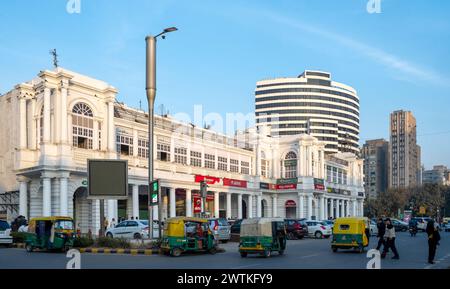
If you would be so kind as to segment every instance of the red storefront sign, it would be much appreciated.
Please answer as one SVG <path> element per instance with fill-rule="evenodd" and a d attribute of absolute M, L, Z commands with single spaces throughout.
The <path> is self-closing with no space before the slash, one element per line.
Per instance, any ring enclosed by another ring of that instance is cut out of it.
<path fill-rule="evenodd" d="M 208 194 L 206 198 L 207 201 L 214 201 L 214 195 L 210 194 Z M 201 198 L 201 197 L 200 193 L 195 192 L 197 193 L 192 193 L 192 198 Z"/>
<path fill-rule="evenodd" d="M 297 207 L 296 202 L 292 200 L 288 200 L 285 204 L 285 207 L 288 208 L 295 208 Z"/>
<path fill-rule="evenodd" d="M 199 182 L 205 181 L 208 185 L 212 185 L 218 183 L 220 183 L 220 178 L 214 177 L 209 176 L 195 175 L 195 182 L 197 183 L 201 183 Z"/>
<path fill-rule="evenodd" d="M 279 190 L 296 190 L 297 188 L 297 184 L 278 184 L 280 185 L 276 185 L 276 189 Z"/>
<path fill-rule="evenodd" d="M 193 200 L 194 213 L 200 213 L 202 212 L 201 207 L 202 209 L 202 202 L 201 198 L 194 197 Z"/>
<path fill-rule="evenodd" d="M 321 184 L 315 184 L 314 186 L 315 190 L 325 190 L 325 186 Z"/>
<path fill-rule="evenodd" d="M 224 178 L 223 181 L 223 185 L 225 186 L 236 187 L 243 188 L 247 188 L 247 181 L 237 180 Z"/>

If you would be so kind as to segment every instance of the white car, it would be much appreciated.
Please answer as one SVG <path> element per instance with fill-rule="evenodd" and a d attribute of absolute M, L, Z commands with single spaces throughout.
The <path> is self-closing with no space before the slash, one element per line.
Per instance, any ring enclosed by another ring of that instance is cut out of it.
<path fill-rule="evenodd" d="M 376 222 L 372 221 L 370 223 L 370 235 L 373 236 L 377 236 L 378 234 L 378 227 Z"/>
<path fill-rule="evenodd" d="M 11 228 L 7 221 L 0 220 L 0 244 L 5 244 L 9 245 L 13 243 L 13 239 L 11 235 Z"/>
<path fill-rule="evenodd" d="M 332 234 L 332 227 L 320 221 L 311 220 L 307 220 L 305 221 L 308 227 L 308 232 L 309 236 L 314 237 L 318 239 L 325 238 L 329 238 Z"/>
<path fill-rule="evenodd" d="M 106 232 L 106 236 L 112 238 L 138 239 L 145 239 L 149 238 L 149 231 L 148 220 L 126 220 L 118 224 L 113 228 L 109 228 Z M 158 226 L 158 222 L 154 220 L 153 233 L 153 237 L 158 239 L 159 235 Z"/>

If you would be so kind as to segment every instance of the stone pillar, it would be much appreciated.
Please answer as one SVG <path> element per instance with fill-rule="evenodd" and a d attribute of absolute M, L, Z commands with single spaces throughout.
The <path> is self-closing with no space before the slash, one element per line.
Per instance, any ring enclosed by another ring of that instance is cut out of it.
<path fill-rule="evenodd" d="M 261 209 L 263 208 L 261 208 L 262 196 L 260 195 L 258 195 L 256 199 L 256 215 L 259 219 L 260 218 L 262 217 L 262 213 Z"/>
<path fill-rule="evenodd" d="M 238 219 L 242 219 L 243 217 L 242 199 L 242 194 L 239 194 L 237 195 L 238 199 L 237 198 L 238 206 Z"/>
<path fill-rule="evenodd" d="M 19 181 L 19 215 L 21 215 L 27 218 L 28 220 L 28 183 L 26 178 L 21 178 L 17 181 Z"/>
<path fill-rule="evenodd" d="M 118 220 L 117 217 L 117 204 L 118 204 L 117 200 L 107 200 L 107 207 L 108 205 L 107 213 L 107 217 L 109 225 L 110 226 L 112 222 L 112 220 L 113 218 L 115 222 L 117 225 Z"/>
<path fill-rule="evenodd" d="M 170 216 L 171 218 L 176 217 L 176 195 L 175 188 L 169 188 L 169 192 L 170 208 Z"/>
<path fill-rule="evenodd" d="M 219 217 L 219 200 L 220 202 L 219 196 L 219 192 L 214 192 L 214 217 L 217 218 Z"/>
<path fill-rule="evenodd" d="M 325 198 L 322 196 L 320 196 L 319 198 L 320 206 L 319 216 L 320 214 L 320 220 L 324 220 L 325 218 Z"/>
<path fill-rule="evenodd" d="M 327 220 L 328 220 L 328 200 L 325 196 L 324 198 L 324 219 Z"/>
<path fill-rule="evenodd" d="M 276 217 L 278 216 L 277 209 L 277 197 L 276 195 L 272 195 L 272 217 Z"/>
<path fill-rule="evenodd" d="M 231 218 L 232 211 L 231 210 L 231 194 L 232 193 L 228 192 L 226 194 L 226 218 L 229 219 Z M 240 205 L 241 210 L 242 212 L 242 204 L 238 202 L 238 209 Z M 242 218 L 242 213 L 240 217 L 237 218 Z M 238 195 L 238 199 L 239 201 L 239 196 L 241 195 Z"/>
<path fill-rule="evenodd" d="M 345 212 L 345 201 L 343 200 L 341 200 L 341 217 L 346 217 Z"/>
<path fill-rule="evenodd" d="M 298 216 L 298 218 L 304 218 L 305 214 L 304 213 L 304 197 L 303 195 L 299 195 L 298 197 L 299 199 Z"/>
<path fill-rule="evenodd" d="M 186 216 L 188 217 L 192 217 L 192 191 L 190 189 L 186 189 L 186 198 L 185 202 L 186 206 Z"/>
<path fill-rule="evenodd" d="M 248 210 L 247 217 L 250 218 L 248 219 L 253 218 L 253 195 L 248 195 L 248 203 L 247 210 Z"/>
<path fill-rule="evenodd" d="M 67 114 L 68 109 L 67 105 L 68 91 L 67 89 L 68 85 L 68 81 L 63 79 L 62 83 L 60 99 L 61 119 L 61 141 L 64 145 L 69 143 L 68 134 L 68 125 L 67 127 L 68 121 L 68 112 Z M 98 137 L 98 132 L 97 135 Z"/>
<path fill-rule="evenodd" d="M 20 149 L 26 149 L 27 147 L 27 114 L 26 99 L 24 98 L 20 98 L 19 103 L 19 118 L 20 124 L 19 122 L 20 140 Z"/>
<path fill-rule="evenodd" d="M 111 100 L 109 103 L 108 101 L 108 150 L 111 152 L 116 151 L 115 144 L 115 135 L 114 116 L 114 104 Z"/>
<path fill-rule="evenodd" d="M 360 202 L 360 216 L 363 217 L 364 215 L 364 208 L 363 205 L 364 207 L 363 203 L 364 204 L 362 200 Z"/>
<path fill-rule="evenodd" d="M 42 178 L 43 188 L 43 200 L 42 198 L 43 204 L 42 213 L 43 217 L 50 217 L 51 215 L 51 178 L 47 176 L 43 176 Z"/>
<path fill-rule="evenodd" d="M 60 177 L 59 182 L 60 180 L 60 216 L 68 216 L 68 178 L 69 178 L 68 174 Z"/>
<path fill-rule="evenodd" d="M 135 184 L 133 184 L 132 187 L 132 217 L 140 219 L 139 218 L 139 185 Z"/>
<path fill-rule="evenodd" d="M 51 122 L 51 92 L 50 88 L 45 88 L 44 91 L 44 98 L 43 103 L 44 101 L 43 122 L 44 126 L 43 133 L 43 143 L 49 143 L 51 140 L 51 126 L 50 128 Z"/>
<path fill-rule="evenodd" d="M 309 220 L 312 218 L 312 213 L 313 215 L 312 208 L 312 195 L 308 195 L 307 197 L 308 205 L 308 214 L 307 216 Z"/>

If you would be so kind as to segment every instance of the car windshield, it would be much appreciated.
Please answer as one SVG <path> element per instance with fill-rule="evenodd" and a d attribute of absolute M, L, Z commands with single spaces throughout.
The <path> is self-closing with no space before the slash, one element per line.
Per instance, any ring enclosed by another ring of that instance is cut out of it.
<path fill-rule="evenodd" d="M 226 219 L 218 219 L 218 222 L 220 226 L 228 226 L 229 225 Z"/>
<path fill-rule="evenodd" d="M 147 226 L 148 224 L 148 220 L 140 220 L 139 222 L 144 225 Z"/>
<path fill-rule="evenodd" d="M 61 221 L 57 221 L 55 225 L 55 229 L 72 230 L 73 228 L 73 223 L 72 221 L 60 220 Z"/>
<path fill-rule="evenodd" d="M 10 225 L 6 222 L 4 221 L 0 221 L 0 231 L 6 231 L 4 230 L 10 229 Z"/>

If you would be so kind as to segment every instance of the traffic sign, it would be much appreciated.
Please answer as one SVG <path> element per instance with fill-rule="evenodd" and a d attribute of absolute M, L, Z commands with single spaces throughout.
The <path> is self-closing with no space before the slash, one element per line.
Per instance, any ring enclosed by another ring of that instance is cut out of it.
<path fill-rule="evenodd" d="M 157 206 L 159 202 L 158 198 L 160 189 L 160 185 L 159 180 L 157 180 L 150 183 L 149 197 L 150 201 L 150 206 Z"/>

